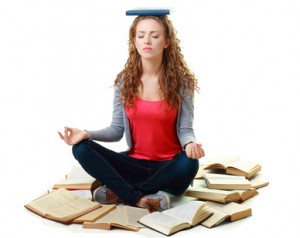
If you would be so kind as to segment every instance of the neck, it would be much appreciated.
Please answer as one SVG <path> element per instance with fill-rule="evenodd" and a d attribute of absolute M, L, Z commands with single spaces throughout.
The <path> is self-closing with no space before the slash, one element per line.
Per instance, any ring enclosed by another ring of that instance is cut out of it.
<path fill-rule="evenodd" d="M 160 60 L 154 60 L 146 59 L 142 59 L 143 75 L 143 76 L 150 77 L 157 77 L 161 73 L 162 67 L 162 59 Z"/>

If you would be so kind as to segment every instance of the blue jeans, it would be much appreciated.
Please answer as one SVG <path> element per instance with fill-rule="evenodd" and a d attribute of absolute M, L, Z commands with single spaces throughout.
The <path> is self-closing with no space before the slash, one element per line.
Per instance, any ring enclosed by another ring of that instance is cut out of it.
<path fill-rule="evenodd" d="M 198 170 L 199 165 L 198 160 L 188 158 L 184 151 L 178 154 L 176 154 L 172 160 L 162 161 L 152 161 L 136 159 L 128 156 L 126 152 L 119 153 L 108 149 L 93 141 L 84 140 L 72 147 L 73 154 L 76 159 L 81 165 L 85 171 L 95 178 L 100 181 L 113 191 L 129 205 L 136 206 L 137 203 L 144 195 L 156 193 L 160 190 L 173 194 L 183 194 L 194 178 Z"/>

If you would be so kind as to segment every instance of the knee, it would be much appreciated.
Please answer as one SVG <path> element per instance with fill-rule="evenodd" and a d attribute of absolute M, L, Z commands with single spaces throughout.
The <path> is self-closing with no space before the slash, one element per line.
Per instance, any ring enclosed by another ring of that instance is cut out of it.
<path fill-rule="evenodd" d="M 191 165 L 190 166 L 190 170 L 189 170 L 192 177 L 194 178 L 196 175 L 198 171 L 199 167 L 199 160 L 197 159 L 190 159 L 191 161 L 190 160 Z"/>
<path fill-rule="evenodd" d="M 84 140 L 80 142 L 79 143 L 72 146 L 72 152 L 75 159 L 80 162 L 80 161 L 84 160 L 84 159 L 86 156 L 89 150 L 89 147 L 88 140 Z"/>
<path fill-rule="evenodd" d="M 199 167 L 199 160 L 197 159 L 193 159 L 186 157 L 183 158 L 184 162 L 182 165 L 184 168 L 185 173 L 186 171 L 186 176 L 189 177 L 194 178 L 196 175 L 198 171 Z"/>

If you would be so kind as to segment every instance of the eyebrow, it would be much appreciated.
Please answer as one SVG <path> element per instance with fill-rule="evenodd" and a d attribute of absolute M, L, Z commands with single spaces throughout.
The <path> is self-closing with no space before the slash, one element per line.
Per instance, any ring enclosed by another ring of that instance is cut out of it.
<path fill-rule="evenodd" d="M 150 31 L 150 33 L 159 33 L 159 31 Z M 145 31 L 136 31 L 139 33 L 145 33 Z"/>

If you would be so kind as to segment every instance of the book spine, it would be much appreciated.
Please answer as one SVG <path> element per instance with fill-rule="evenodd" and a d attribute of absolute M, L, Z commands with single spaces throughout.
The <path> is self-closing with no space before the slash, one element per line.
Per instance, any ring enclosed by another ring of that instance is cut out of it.
<path fill-rule="evenodd" d="M 157 9 L 153 10 L 130 10 L 126 11 L 126 15 L 129 16 L 137 15 L 141 16 L 154 15 L 168 15 L 170 14 L 170 10 L 168 9 Z"/>

